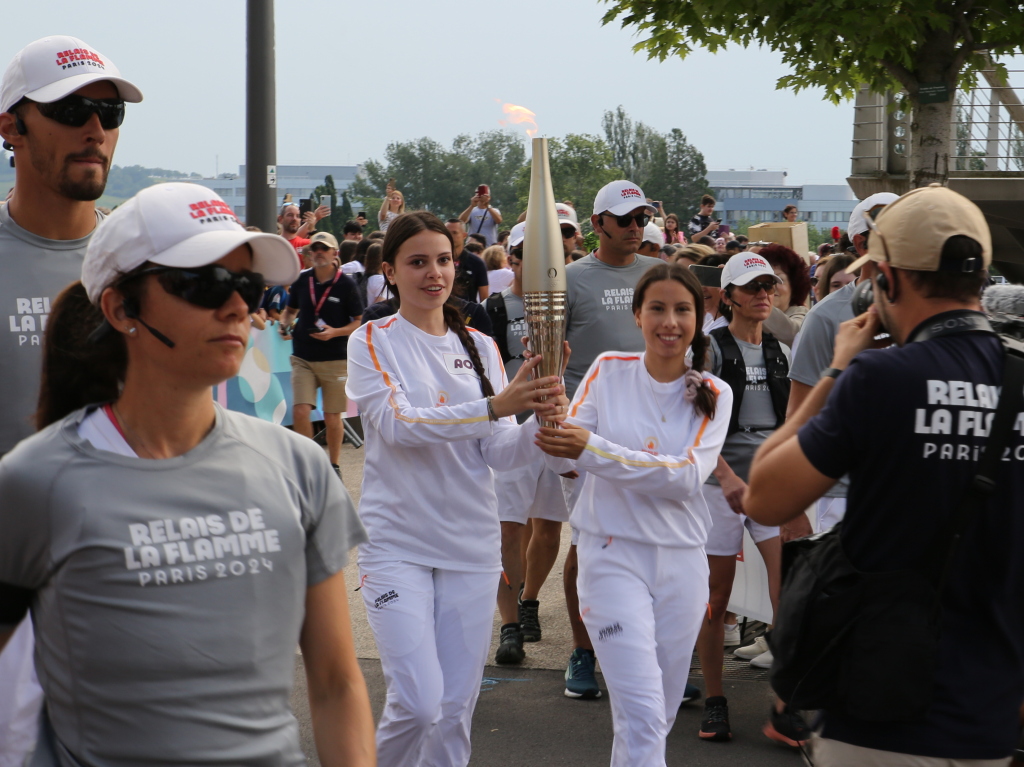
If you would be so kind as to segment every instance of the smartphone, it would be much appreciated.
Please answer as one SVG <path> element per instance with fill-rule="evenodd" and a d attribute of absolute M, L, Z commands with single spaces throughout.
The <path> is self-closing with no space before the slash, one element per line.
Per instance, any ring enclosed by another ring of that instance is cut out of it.
<path fill-rule="evenodd" d="M 476 192 L 476 196 L 482 196 L 489 195 L 489 186 L 485 184 L 482 184 L 477 187 Z"/>
<path fill-rule="evenodd" d="M 717 267 L 697 265 L 690 265 L 689 268 L 696 276 L 702 286 L 720 288 L 721 286 L 721 275 L 723 271 L 721 267 Z"/>
<path fill-rule="evenodd" d="M 396 181 L 394 177 L 390 177 L 388 182 L 388 186 L 389 186 L 393 189 L 397 189 L 397 186 Z"/>
<path fill-rule="evenodd" d="M 330 211 L 331 207 L 331 195 L 320 195 L 320 206 L 326 206 Z"/>
<path fill-rule="evenodd" d="M 365 218 L 367 217 L 366 215 L 366 211 L 359 211 L 357 215 L 357 216 L 361 216 Z"/>
<path fill-rule="evenodd" d="M 658 208 L 661 208 L 662 204 L 663 204 L 662 201 L 654 201 L 650 204 Z"/>
<path fill-rule="evenodd" d="M 327 323 L 321 318 L 318 318 L 314 323 L 318 331 L 312 331 L 317 332 L 327 327 Z"/>
<path fill-rule="evenodd" d="M 305 213 L 310 212 L 314 209 L 313 204 L 313 200 L 310 198 L 304 198 L 300 200 L 299 207 L 300 215 L 304 215 Z"/>
<path fill-rule="evenodd" d="M 719 228 L 718 232 L 720 237 L 724 237 L 730 234 L 731 230 L 730 226 L 722 224 Z"/>

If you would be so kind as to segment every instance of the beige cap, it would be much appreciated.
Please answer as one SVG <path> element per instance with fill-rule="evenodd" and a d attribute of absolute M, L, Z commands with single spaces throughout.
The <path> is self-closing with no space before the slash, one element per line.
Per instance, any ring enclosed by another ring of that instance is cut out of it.
<path fill-rule="evenodd" d="M 852 272 L 862 267 L 867 261 L 886 262 L 897 268 L 920 271 L 940 271 L 942 250 L 947 240 L 958 235 L 970 237 L 981 245 L 983 266 L 987 268 L 992 260 L 991 234 L 987 223 L 980 209 L 969 199 L 939 184 L 931 184 L 926 187 L 914 189 L 883 208 L 874 222 L 868 217 L 870 232 L 868 252 L 848 267 L 846 272 Z M 969 272 L 980 269 L 982 265 L 977 265 L 975 269 L 964 269 Z"/>
<path fill-rule="evenodd" d="M 339 246 L 338 242 L 334 236 L 328 232 L 318 232 L 310 238 L 310 246 L 318 243 L 326 245 L 330 248 L 337 250 Z"/>

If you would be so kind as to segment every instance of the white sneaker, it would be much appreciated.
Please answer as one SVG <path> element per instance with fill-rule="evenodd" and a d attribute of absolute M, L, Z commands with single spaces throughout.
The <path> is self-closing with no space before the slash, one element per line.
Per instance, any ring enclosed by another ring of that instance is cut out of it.
<path fill-rule="evenodd" d="M 733 653 L 735 657 L 747 660 L 751 660 L 765 653 L 769 650 L 766 640 L 763 636 L 759 636 L 752 644 L 747 646 L 736 649 Z"/>
<path fill-rule="evenodd" d="M 772 652 L 769 650 L 757 656 L 750 661 L 750 665 L 757 668 L 768 669 L 772 666 L 773 660 Z"/>
<path fill-rule="evenodd" d="M 736 647 L 740 645 L 741 641 L 741 634 L 739 624 L 734 624 L 731 626 L 725 623 L 724 647 Z"/>

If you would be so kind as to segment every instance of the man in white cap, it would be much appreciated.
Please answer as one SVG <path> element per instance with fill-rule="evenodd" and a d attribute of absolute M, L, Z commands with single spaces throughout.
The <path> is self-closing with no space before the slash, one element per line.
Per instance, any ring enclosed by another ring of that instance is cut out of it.
<path fill-rule="evenodd" d="M 103 193 L 127 102 L 141 102 L 140 89 L 121 77 L 118 68 L 105 56 L 75 37 L 53 36 L 34 41 L 19 52 L 9 64 L 0 83 L 0 132 L 5 148 L 13 152 L 16 174 L 13 196 L 0 210 L 0 256 L 3 260 L 5 278 L 0 285 L 0 312 L 7 332 L 0 333 L 0 377 L 4 382 L 4 404 L 0 411 L 0 456 L 35 430 L 31 421 L 38 393 L 42 343 L 50 303 L 65 286 L 78 279 L 87 243 L 102 216 L 95 209 L 95 201 Z"/>
<path fill-rule="evenodd" d="M 627 180 L 618 180 L 605 185 L 596 195 L 591 223 L 599 239 L 598 250 L 566 266 L 567 298 L 566 337 L 573 351 L 564 375 L 567 397 L 572 398 L 584 375 L 598 355 L 608 350 L 643 351 L 645 343 L 632 311 L 632 297 L 637 280 L 650 268 L 661 263 L 660 259 L 638 255 L 645 228 L 656 211 L 637 184 Z M 578 564 L 575 543 L 569 549 L 562 575 L 574 644 L 566 674 L 565 696 L 585 699 L 599 697 L 601 693 L 594 675 L 594 653 L 592 643 L 581 618 L 576 582 Z M 563 487 L 570 513 L 584 484 L 579 479 L 565 479 Z"/>
<path fill-rule="evenodd" d="M 572 263 L 572 253 L 581 243 L 581 231 L 575 209 L 564 203 L 556 203 L 555 205 L 559 221 L 566 264 Z"/>
<path fill-rule="evenodd" d="M 1020 705 L 1024 697 L 1024 606 L 1024 479 L 1021 383 L 1006 374 L 1020 374 L 1021 357 L 1005 350 L 981 310 L 979 299 L 992 257 L 992 235 L 977 205 L 942 186 L 914 189 L 890 204 L 872 223 L 868 252 L 853 264 L 872 285 L 874 306 L 841 327 L 829 365 L 799 411 L 763 445 L 753 463 L 744 508 L 761 524 L 779 524 L 797 515 L 840 476 L 850 475 L 849 505 L 838 538 L 850 568 L 877 580 L 864 591 L 864 613 L 841 611 L 837 616 L 851 640 L 836 646 L 835 661 L 809 655 L 813 688 L 836 690 L 811 749 L 814 765 L 1007 765 L 1020 737 Z M 938 603 L 933 606 L 925 592 L 893 602 L 894 583 L 931 583 Z M 875 336 L 885 329 L 897 346 L 875 351 Z M 840 665 L 849 672 L 842 683 L 819 671 Z M 794 595 L 793 609 L 815 611 L 818 604 Z M 877 636 L 876 653 L 860 638 Z M 893 640 L 908 651 L 894 652 Z"/>
<path fill-rule="evenodd" d="M 841 289 L 831 293 L 808 312 L 794 345 L 792 363 L 789 374 L 792 383 L 788 408 L 790 414 L 795 413 L 813 388 L 832 358 L 835 339 L 841 323 L 853 318 L 852 298 L 856 283 L 851 283 Z M 872 195 L 859 202 L 850 216 L 847 233 L 860 257 L 867 253 L 869 238 L 868 217 L 875 218 L 884 207 L 898 199 L 896 194 L 884 192 Z M 844 517 L 848 482 L 843 478 L 816 502 L 815 531 L 821 531 L 830 528 Z M 813 530 L 805 518 L 796 518 L 783 532 L 783 540 L 810 534 Z"/>
<path fill-rule="evenodd" d="M 138 88 L 120 76 L 120 72 L 108 58 L 77 38 L 53 35 L 31 43 L 14 56 L 0 80 L 0 133 L 4 148 L 12 152 L 16 176 L 12 196 L 0 209 L 0 257 L 4 278 L 0 283 L 0 315 L 5 321 L 0 336 L 0 380 L 4 381 L 0 423 L 0 457 L 35 431 L 33 419 L 39 392 L 43 337 L 51 303 L 62 289 L 79 278 L 86 247 L 102 215 L 95 210 L 95 200 L 102 196 L 127 102 L 137 103 L 143 99 Z M 8 733 L 0 750 L 0 760 L 15 758 L 35 741 L 36 725 L 34 719 L 41 697 L 32 668 L 32 635 L 29 621 L 24 621 L 0 659 L 0 688 L 18 690 L 7 699 L 23 703 L 21 711 L 0 711 L 0 730 Z M 10 718 L 21 720 L 21 727 L 7 728 Z"/>
<path fill-rule="evenodd" d="M 660 257 L 661 248 L 664 243 L 664 235 L 661 228 L 652 222 L 646 225 L 644 229 L 642 241 L 637 251 L 639 255 L 647 256 L 656 258 Z"/>

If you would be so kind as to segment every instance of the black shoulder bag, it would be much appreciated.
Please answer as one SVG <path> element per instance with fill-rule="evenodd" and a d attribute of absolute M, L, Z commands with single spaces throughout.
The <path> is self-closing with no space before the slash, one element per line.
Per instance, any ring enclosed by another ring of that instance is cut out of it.
<path fill-rule="evenodd" d="M 825 709 L 842 711 L 861 720 L 879 722 L 907 722 L 923 720 L 931 704 L 938 654 L 942 612 L 941 596 L 960 540 L 973 519 L 983 513 L 993 490 L 1002 455 L 1010 440 L 1016 413 L 1024 409 L 1024 346 L 1003 337 L 1005 366 L 1002 393 L 974 480 L 943 532 L 939 533 L 919 568 L 870 574 L 856 569 L 844 553 L 840 535 L 841 523 L 827 532 L 787 543 L 783 548 L 784 583 L 773 631 L 768 639 L 774 659 L 770 674 L 771 687 L 790 707 L 800 710 Z"/>

